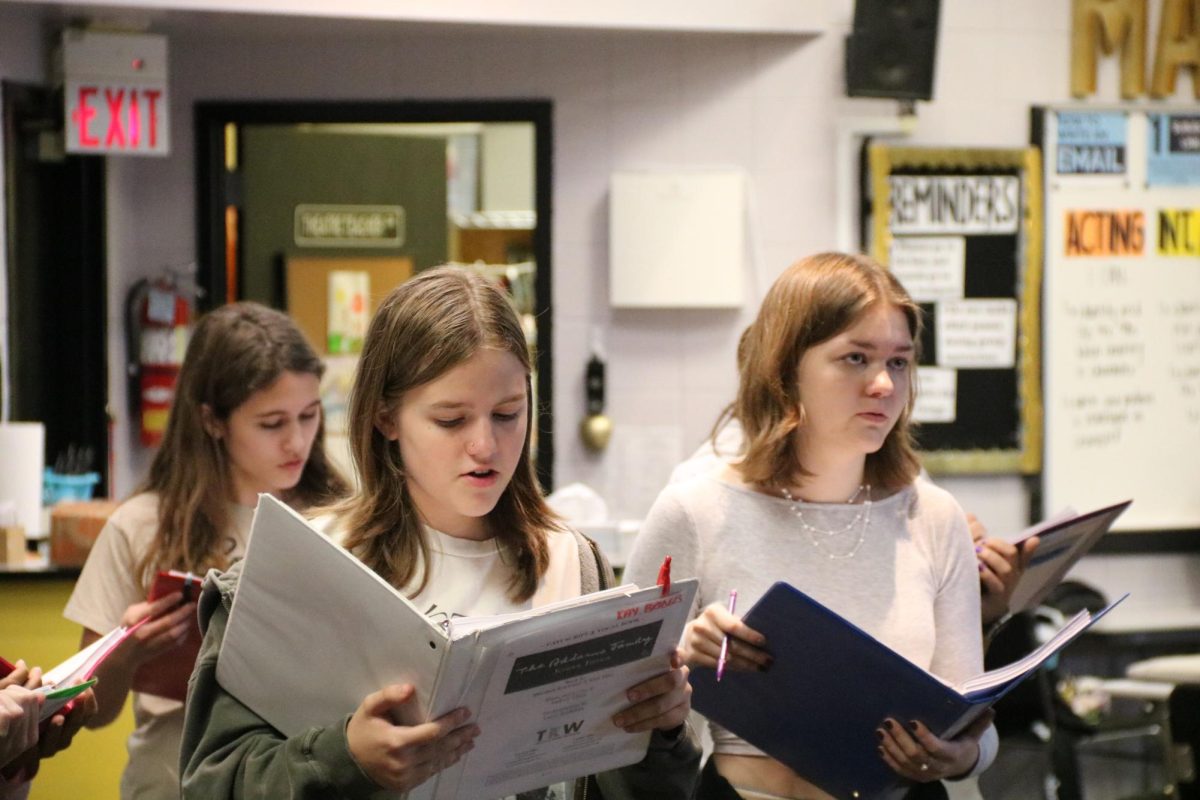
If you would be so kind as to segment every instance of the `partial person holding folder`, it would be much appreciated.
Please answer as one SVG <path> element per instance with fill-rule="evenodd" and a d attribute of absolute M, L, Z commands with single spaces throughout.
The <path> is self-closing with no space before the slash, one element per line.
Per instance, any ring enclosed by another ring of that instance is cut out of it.
<path fill-rule="evenodd" d="M 188 572 L 201 576 L 210 568 L 226 568 L 245 551 L 253 510 L 259 493 L 270 493 L 298 509 L 330 502 L 344 493 L 347 486 L 325 456 L 319 387 L 324 366 L 293 321 L 283 313 L 254 303 L 234 303 L 217 308 L 199 320 L 188 343 L 163 441 L 152 462 L 147 480 L 110 516 L 91 551 L 63 615 L 83 628 L 81 649 L 120 627 L 130 628 L 147 619 L 96 669 L 98 712 L 87 724 L 94 729 L 114 722 L 132 692 L 135 727 L 128 741 L 129 760 L 121 777 L 120 797 L 144 800 L 178 800 L 179 794 L 178 752 L 183 728 L 183 699 L 195 657 L 199 631 Z"/>
<path fill-rule="evenodd" d="M 30 783 L 39 770 L 41 761 L 68 747 L 85 722 L 96 712 L 96 702 L 91 680 L 71 686 L 72 681 L 57 681 L 45 679 L 41 668 L 30 668 L 22 659 L 13 664 L 0 656 L 0 800 L 23 800 L 28 794 Z"/>
<path fill-rule="evenodd" d="M 683 647 L 690 667 L 715 670 L 723 639 L 728 636 L 728 662 L 717 695 L 734 674 L 773 669 L 772 641 L 726 610 L 730 591 L 736 588 L 739 607 L 751 608 L 777 580 L 788 582 L 918 666 L 953 684 L 983 672 L 979 570 L 964 512 L 947 492 L 918 477 L 920 467 L 911 441 L 910 420 L 922 320 L 920 310 L 893 275 L 865 256 L 825 252 L 796 262 L 777 278 L 738 347 L 738 396 L 725 414 L 741 423 L 745 444 L 740 458 L 725 468 L 667 486 L 651 509 L 628 561 L 626 577 L 636 583 L 650 579 L 665 553 L 672 554 L 675 575 L 700 578 L 696 615 L 686 630 Z M 874 738 L 876 759 L 922 797 L 938 797 L 937 782 L 979 774 L 993 761 L 998 741 L 988 711 L 950 739 L 937 738 L 919 719 L 880 718 L 864 735 Z M 830 798 L 829 792 L 726 729 L 710 723 L 715 752 L 704 768 L 700 798 Z M 781 719 L 792 727 L 823 724 L 809 718 Z M 864 691 L 887 692 L 886 683 L 864 685 Z"/>
<path fill-rule="evenodd" d="M 950 685 L 905 658 L 801 591 L 784 582 L 776 582 L 745 616 L 742 623 L 763 634 L 771 644 L 774 663 L 768 672 L 732 671 L 721 684 L 713 671 L 700 666 L 692 673 L 694 707 L 709 719 L 733 731 L 839 799 L 890 800 L 907 794 L 906 782 L 876 756 L 877 742 L 872 733 L 880 719 L 915 720 L 941 738 L 952 738 L 969 727 L 1042 664 L 1055 655 L 1125 598 L 1095 613 L 1082 609 L 1046 642 L 1002 667 Z M 807 725 L 793 725 L 795 719 L 809 720 Z"/>
<path fill-rule="evenodd" d="M 313 797 L 441 796 L 441 779 L 485 748 L 471 686 L 460 686 L 460 672 L 444 654 L 469 618 L 508 614 L 519 620 L 564 603 L 595 608 L 580 597 L 613 586 L 613 572 L 593 543 L 558 523 L 541 495 L 530 457 L 531 362 L 520 320 L 500 287 L 470 270 L 444 267 L 425 270 L 390 293 L 371 320 L 350 397 L 348 424 L 358 491 L 315 521 L 346 551 L 315 551 L 368 588 L 352 594 L 363 606 L 357 611 L 310 614 L 296 635 L 324 640 L 328 629 L 361 642 L 345 659 L 365 658 L 383 640 L 405 649 L 406 662 L 425 654 L 438 677 L 434 688 L 403 681 L 366 688 L 357 706 L 295 728 L 275 712 L 324 698 L 328 686 L 318 680 L 306 696 L 270 694 L 270 674 L 248 687 L 235 681 L 233 659 L 246 653 L 237 639 L 243 613 L 281 620 L 294 614 L 285 607 L 270 615 L 271 592 L 254 592 L 255 551 L 223 575 L 210 574 L 202 592 L 200 616 L 206 634 L 189 691 L 181 764 L 184 798 L 238 797 L 244 800 Z M 589 776 L 571 772 L 530 796 L 682 800 L 693 796 L 701 751 L 686 725 L 691 693 L 687 670 L 672 638 L 646 661 L 648 676 L 614 691 L 615 713 L 601 720 L 556 721 L 528 734 L 509 723 L 512 770 L 540 754 L 539 743 L 581 734 L 586 723 L 603 725 L 602 736 L 643 740 L 640 761 Z M 653 588 L 662 558 L 647 582 L 650 600 L 609 614 L 610 621 L 688 601 L 663 594 L 694 590 L 694 581 Z M 378 604 L 400 599 L 426 616 L 414 625 L 406 607 L 389 627 L 364 622 L 378 615 Z M 434 713 L 423 701 L 445 687 L 464 704 Z M 599 655 L 574 651 L 556 660 L 576 664 L 613 651 L 607 644 Z M 547 667 L 549 661 L 522 662 L 520 683 Z M 589 675 L 581 675 L 580 697 L 562 696 L 562 708 L 581 707 Z M 500 684 L 509 709 L 523 700 L 518 688 Z M 568 746 L 555 769 L 577 764 Z M 428 636 L 429 622 L 444 624 L 447 636 Z M 282 663 L 279 670 L 305 670 L 305 663 Z M 573 644 L 570 640 L 545 642 L 548 648 Z M 296 572 L 295 585 L 304 588 L 305 574 Z M 510 775 L 496 775 L 494 785 L 504 785 Z M 485 800 L 482 790 L 461 796 Z"/>

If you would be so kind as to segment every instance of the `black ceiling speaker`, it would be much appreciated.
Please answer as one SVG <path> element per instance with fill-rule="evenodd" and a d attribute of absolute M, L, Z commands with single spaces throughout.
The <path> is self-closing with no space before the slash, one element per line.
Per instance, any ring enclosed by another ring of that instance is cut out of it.
<path fill-rule="evenodd" d="M 930 100 L 933 93 L 939 10 L 939 0 L 856 0 L 853 29 L 846 42 L 846 94 L 852 97 L 875 97 L 914 100 Z"/>

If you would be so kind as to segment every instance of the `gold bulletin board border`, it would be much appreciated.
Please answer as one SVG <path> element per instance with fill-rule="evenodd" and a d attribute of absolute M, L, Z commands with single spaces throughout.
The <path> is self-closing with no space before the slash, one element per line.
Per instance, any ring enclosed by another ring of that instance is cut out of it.
<path fill-rule="evenodd" d="M 1043 413 L 1041 384 L 1040 297 L 1043 257 L 1043 195 L 1041 154 L 1038 148 L 1004 149 L 949 149 L 906 147 L 873 144 L 868 147 L 872 200 L 872 256 L 882 264 L 889 265 L 892 236 L 889 224 L 891 213 L 889 177 L 895 169 L 1015 169 L 1019 173 L 1023 194 L 1021 229 L 1018 237 L 1020 282 L 1016 298 L 1019 304 L 1018 359 L 1019 449 L 942 450 L 921 453 L 922 461 L 931 473 L 954 474 L 1013 473 L 1034 474 L 1040 471 L 1043 447 Z"/>

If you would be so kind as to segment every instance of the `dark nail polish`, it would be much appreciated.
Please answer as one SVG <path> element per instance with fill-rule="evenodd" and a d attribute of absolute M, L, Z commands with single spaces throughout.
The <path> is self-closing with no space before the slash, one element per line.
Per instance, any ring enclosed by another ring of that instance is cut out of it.
<path fill-rule="evenodd" d="M 877 729 L 876 732 L 877 738 L 881 741 L 885 738 L 885 734 L 883 730 Z"/>
<path fill-rule="evenodd" d="M 886 728 L 890 731 L 895 730 L 895 724 L 892 719 L 887 719 L 884 724 Z"/>
<path fill-rule="evenodd" d="M 909 727 L 913 732 L 917 732 L 918 728 L 918 723 L 914 720 L 909 720 Z"/>

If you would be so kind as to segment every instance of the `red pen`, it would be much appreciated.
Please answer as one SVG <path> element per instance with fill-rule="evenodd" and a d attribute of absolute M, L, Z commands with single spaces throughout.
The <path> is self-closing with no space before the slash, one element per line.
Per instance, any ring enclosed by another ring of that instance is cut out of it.
<path fill-rule="evenodd" d="M 671 556 L 667 555 L 664 559 L 659 571 L 656 584 L 662 587 L 662 597 L 668 595 L 671 587 Z"/>

